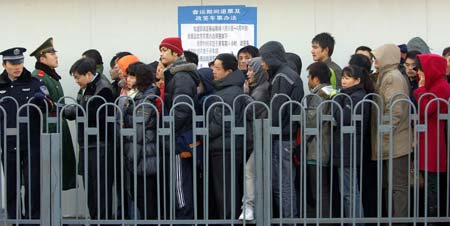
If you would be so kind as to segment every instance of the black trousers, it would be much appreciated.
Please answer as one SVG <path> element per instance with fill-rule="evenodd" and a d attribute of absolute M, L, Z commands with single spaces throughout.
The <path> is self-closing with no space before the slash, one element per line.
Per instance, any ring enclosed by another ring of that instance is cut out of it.
<path fill-rule="evenodd" d="M 9 219 L 40 219 L 40 152 L 39 148 L 28 151 L 21 151 L 18 161 L 17 157 L 17 153 L 15 149 L 4 151 L 2 155 L 2 162 L 6 177 L 6 202 L 7 215 Z M 20 190 L 22 184 L 25 184 L 25 213 L 22 213 L 21 204 L 22 206 Z M 19 164 L 19 174 L 17 171 L 17 164 Z M 19 180 L 22 178 L 24 179 L 23 183 Z M 18 182 L 19 186 L 16 186 Z"/>
<path fill-rule="evenodd" d="M 327 218 L 331 216 L 330 213 L 330 167 L 323 167 L 319 166 L 318 169 L 316 165 L 307 165 L 307 202 L 309 207 L 307 211 L 308 217 L 318 217 Z M 316 216 L 316 211 L 320 206 L 316 205 L 321 204 L 321 211 L 319 212 L 320 216 Z M 322 191 L 320 195 L 316 193 L 317 186 L 321 187 Z M 319 177 L 319 172 L 320 168 L 322 168 L 322 176 L 321 181 Z"/>
<path fill-rule="evenodd" d="M 235 212 L 235 218 L 237 218 L 240 212 L 242 195 L 243 181 L 243 160 L 242 153 L 235 153 L 235 159 L 231 159 L 231 154 L 228 150 L 223 158 L 223 152 L 210 152 L 210 165 L 209 169 L 211 172 L 212 187 L 209 191 L 213 193 L 213 197 L 215 205 L 216 215 L 212 218 L 221 219 L 231 219 L 231 215 L 232 211 Z M 236 174 L 232 176 L 231 161 L 234 161 L 235 171 Z M 231 209 L 231 200 L 234 199 L 235 208 Z M 234 180 L 234 187 L 231 186 L 232 177 Z M 234 189 L 234 197 L 231 197 L 232 189 Z"/>
<path fill-rule="evenodd" d="M 83 184 L 87 180 L 88 185 L 84 184 L 87 194 L 87 202 L 91 219 L 112 219 L 112 188 L 114 176 L 113 165 L 114 162 L 113 153 L 105 153 L 105 149 L 100 149 L 99 153 L 96 147 L 87 151 L 87 159 L 85 159 L 85 150 L 80 150 L 80 163 L 87 164 L 87 168 L 88 172 L 83 172 Z"/>

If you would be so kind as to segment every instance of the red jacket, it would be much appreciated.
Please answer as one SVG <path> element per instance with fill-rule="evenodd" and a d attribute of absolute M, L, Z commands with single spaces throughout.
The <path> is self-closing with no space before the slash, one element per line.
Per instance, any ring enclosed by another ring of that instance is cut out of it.
<path fill-rule="evenodd" d="M 450 86 L 445 79 L 447 61 L 441 56 L 433 54 L 420 54 L 418 57 L 422 66 L 425 78 L 425 82 L 424 86 L 417 88 L 414 92 L 415 97 L 419 101 L 420 96 L 426 93 L 431 93 L 446 101 L 433 101 L 434 97 L 430 95 L 424 96 L 418 103 L 418 110 L 420 123 L 424 124 L 427 118 L 427 131 L 419 133 L 419 169 L 424 171 L 435 172 L 445 172 L 447 168 L 446 137 L 445 128 L 446 120 L 438 120 L 438 109 L 441 114 L 447 114 L 447 102 L 450 97 Z M 431 101 L 432 103 L 428 106 Z"/>

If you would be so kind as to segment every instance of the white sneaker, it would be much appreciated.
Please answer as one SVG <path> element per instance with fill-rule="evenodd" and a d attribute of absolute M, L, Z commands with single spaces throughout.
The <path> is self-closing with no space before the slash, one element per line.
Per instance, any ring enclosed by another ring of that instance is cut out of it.
<path fill-rule="evenodd" d="M 239 220 L 251 221 L 255 219 L 254 218 L 253 208 L 247 207 L 245 207 L 245 211 L 243 211 L 239 217 Z M 244 215 L 245 212 L 245 217 Z"/>

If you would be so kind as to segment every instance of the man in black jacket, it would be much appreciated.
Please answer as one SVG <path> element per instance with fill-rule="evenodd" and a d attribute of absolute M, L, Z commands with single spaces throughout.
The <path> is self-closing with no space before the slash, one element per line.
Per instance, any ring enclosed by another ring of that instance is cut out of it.
<path fill-rule="evenodd" d="M 216 205 L 217 214 L 216 218 L 221 219 L 231 219 L 231 215 L 232 211 L 238 214 L 238 209 L 242 193 L 242 155 L 243 141 L 241 136 L 235 138 L 233 143 L 231 131 L 230 122 L 224 121 L 224 114 L 227 115 L 233 114 L 227 108 L 223 109 L 223 105 L 215 105 L 210 111 L 208 118 L 209 144 L 211 178 L 212 184 L 213 198 Z M 237 96 L 243 94 L 243 86 L 245 79 L 245 75 L 238 68 L 238 63 L 236 58 L 232 54 L 224 53 L 218 55 L 215 59 L 213 68 L 214 84 L 216 90 L 215 95 L 220 96 L 225 104 L 233 108 L 233 102 Z M 245 103 L 245 98 L 236 99 L 234 114 L 236 126 L 242 126 L 243 122 Z M 231 210 L 231 200 L 234 199 L 236 204 L 236 209 Z M 230 196 L 232 189 L 235 189 L 234 197 Z M 235 169 L 235 174 L 231 176 L 233 165 Z M 233 188 L 231 178 L 235 179 Z"/>
<path fill-rule="evenodd" d="M 77 98 L 77 103 L 85 110 L 85 114 L 77 106 L 73 105 L 65 106 L 64 115 L 68 120 L 74 120 L 78 117 L 87 117 L 87 125 L 77 121 L 78 134 L 77 134 L 80 151 L 79 170 L 83 175 L 85 186 L 87 181 L 87 201 L 91 219 L 112 219 L 112 188 L 114 172 L 113 170 L 114 138 L 114 131 L 113 126 L 115 122 L 110 122 L 106 123 L 106 116 L 112 117 L 112 107 L 103 104 L 113 102 L 113 96 L 110 83 L 100 74 L 96 72 L 96 65 L 94 60 L 90 58 L 82 58 L 75 62 L 70 69 L 70 73 L 80 87 Z"/>
<path fill-rule="evenodd" d="M 270 90 L 272 101 L 271 111 L 272 113 L 272 127 L 280 127 L 281 133 L 274 136 L 272 147 L 272 186 L 274 194 L 274 203 L 276 208 L 281 210 L 282 217 L 294 217 L 298 214 L 296 204 L 296 195 L 290 193 L 293 188 L 293 181 L 295 177 L 295 171 L 292 162 L 292 155 L 295 144 L 294 144 L 297 127 L 297 123 L 291 121 L 291 114 L 299 114 L 299 109 L 298 105 L 288 105 L 281 108 L 284 103 L 289 101 L 288 97 L 294 101 L 301 101 L 304 95 L 302 80 L 298 74 L 290 68 L 285 57 L 285 50 L 281 43 L 274 41 L 269 41 L 259 48 L 262 59 L 262 66 L 269 74 L 269 80 L 271 84 Z M 279 163 L 282 169 L 281 178 L 279 176 Z M 281 163 L 279 161 L 279 154 L 282 154 L 282 158 Z M 282 206 L 278 206 L 280 198 Z M 278 117 L 281 111 L 281 118 Z M 281 182 L 281 192 L 279 188 Z"/>
<path fill-rule="evenodd" d="M 0 114 L 0 141 L 2 152 L 1 158 L 6 180 L 6 207 L 8 219 L 40 219 L 40 151 L 42 117 L 36 109 L 32 107 L 27 107 L 23 108 L 19 111 L 20 107 L 30 102 L 39 106 L 44 113 L 47 106 L 51 109 L 53 105 L 47 89 L 39 79 L 32 77 L 31 73 L 24 66 L 24 58 L 23 53 L 27 50 L 24 48 L 16 47 L 4 51 L 0 53 L 3 57 L 3 61 L 2 65 L 5 69 L 0 75 Z M 25 214 L 22 216 L 21 195 L 20 182 L 17 182 L 22 178 L 25 185 Z M 17 134 L 7 135 L 3 128 L 11 129 L 16 127 Z M 28 122 L 20 122 L 17 128 L 17 113 L 22 117 L 28 119 Z"/>
<path fill-rule="evenodd" d="M 172 178 L 175 188 L 170 188 L 176 192 L 175 197 L 176 197 L 175 214 L 176 219 L 194 219 L 193 187 L 193 178 L 192 171 L 193 167 L 192 150 L 192 127 L 193 129 L 192 117 L 194 113 L 191 108 L 185 105 L 179 105 L 172 109 L 173 106 L 178 103 L 197 104 L 197 87 L 200 81 L 195 63 L 187 63 L 183 55 L 183 51 L 181 39 L 177 37 L 170 37 L 162 40 L 159 47 L 161 63 L 166 67 L 164 74 L 165 93 L 164 94 L 164 114 L 170 114 L 174 116 L 174 121 L 171 127 L 175 137 L 175 144 L 173 144 L 175 151 L 174 169 L 176 177 Z M 166 167 L 166 176 L 170 172 Z M 170 146 L 166 145 L 167 151 Z M 165 189 L 170 189 L 167 185 Z M 167 177 L 166 182 L 170 181 Z M 169 158 L 165 157 L 166 161 Z"/>

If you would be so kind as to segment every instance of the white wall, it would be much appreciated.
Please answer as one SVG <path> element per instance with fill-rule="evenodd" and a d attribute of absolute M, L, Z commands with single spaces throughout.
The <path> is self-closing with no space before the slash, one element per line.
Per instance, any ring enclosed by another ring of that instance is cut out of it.
<path fill-rule="evenodd" d="M 333 58 L 339 65 L 345 65 L 356 46 L 365 44 L 373 48 L 385 43 L 405 43 L 414 36 L 421 36 L 432 47 L 434 52 L 441 53 L 443 48 L 450 45 L 447 14 L 450 7 L 450 0 L 424 0 L 420 1 L 400 0 L 374 0 L 370 1 L 352 0 L 266 0 L 262 1 L 252 0 L 202 0 L 77 0 L 24 0 L 14 1 L 0 0 L 0 10 L 2 17 L 2 24 L 0 32 L 0 50 L 16 46 L 25 46 L 29 54 L 49 36 L 53 36 L 55 47 L 59 52 L 60 65 L 57 70 L 63 77 L 62 81 L 66 95 L 75 96 L 78 88 L 67 74 L 71 64 L 76 61 L 82 52 L 90 48 L 96 48 L 102 53 L 107 71 L 110 58 L 117 52 L 125 50 L 132 52 L 146 62 L 151 62 L 159 57 L 158 44 L 164 37 L 177 35 L 177 6 L 198 5 L 242 4 L 258 7 L 258 47 L 268 40 L 277 40 L 283 43 L 287 51 L 295 52 L 303 58 L 304 68 L 311 62 L 310 41 L 315 34 L 325 31 L 332 33 L 337 42 Z M 28 56 L 25 67 L 33 69 L 35 60 Z"/>

